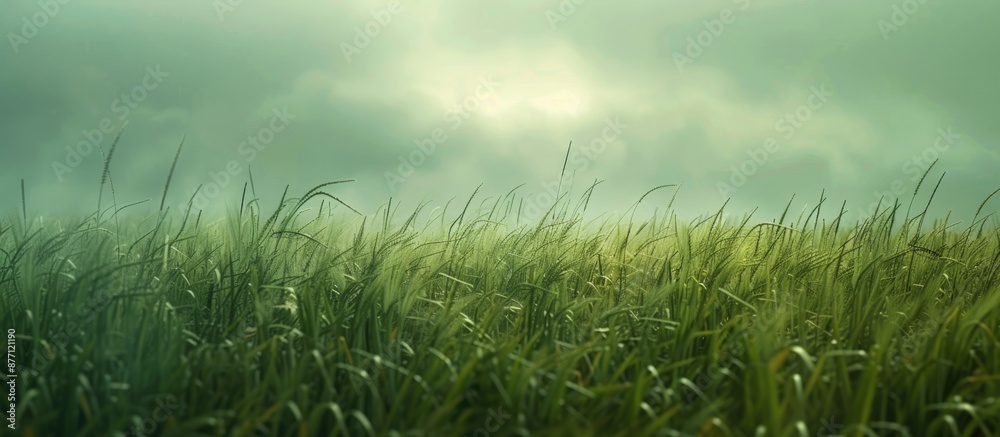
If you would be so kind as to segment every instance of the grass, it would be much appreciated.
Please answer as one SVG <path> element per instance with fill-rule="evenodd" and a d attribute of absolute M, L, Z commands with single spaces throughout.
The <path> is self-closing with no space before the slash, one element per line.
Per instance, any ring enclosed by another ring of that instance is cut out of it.
<path fill-rule="evenodd" d="M 648 220 L 582 220 L 593 186 L 575 203 L 560 201 L 538 222 L 524 223 L 516 216 L 523 200 L 513 193 L 474 204 L 475 193 L 460 212 L 401 213 L 389 204 L 371 216 L 339 213 L 348 207 L 329 192 L 339 181 L 315 187 L 297 199 L 284 196 L 272 211 L 244 194 L 238 212 L 219 222 L 203 222 L 201 215 L 159 213 L 144 220 L 119 220 L 116 204 L 112 231 L 99 213 L 72 221 L 28 221 L 23 194 L 21 215 L 0 221 L 0 325 L 16 328 L 18 428 L 7 433 L 37 436 L 171 435 L 302 436 L 353 435 L 755 435 L 759 436 L 870 435 L 996 436 L 1000 418 L 1000 229 L 982 213 L 988 197 L 967 226 L 942 220 L 923 227 L 926 212 L 903 216 L 897 203 L 862 223 L 842 223 L 845 205 L 831 221 L 821 218 L 823 201 L 807 215 L 760 222 L 722 220 L 723 211 L 685 224 L 669 209 Z"/>

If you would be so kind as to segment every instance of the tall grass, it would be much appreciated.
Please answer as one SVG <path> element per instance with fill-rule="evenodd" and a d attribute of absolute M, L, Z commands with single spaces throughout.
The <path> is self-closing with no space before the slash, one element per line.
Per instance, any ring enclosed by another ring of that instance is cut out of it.
<path fill-rule="evenodd" d="M 286 195 L 266 214 L 250 181 L 254 199 L 246 203 L 246 185 L 238 213 L 211 224 L 187 214 L 152 221 L 124 222 L 114 233 L 90 218 L 29 224 L 26 217 L 0 220 L 0 281 L 3 327 L 17 329 L 19 434 L 28 435 L 237 435 L 292 436 L 361 435 L 834 435 L 995 435 L 1000 426 L 1000 343 L 1000 229 L 979 209 L 969 225 L 938 221 L 921 233 L 926 210 L 897 224 L 897 204 L 858 224 L 841 223 L 847 205 L 827 224 L 818 206 L 804 216 L 752 223 L 753 213 L 736 222 L 723 220 L 723 211 L 684 223 L 669 209 L 645 221 L 582 218 L 594 185 L 576 203 L 559 202 L 537 223 L 522 223 L 516 212 L 522 200 L 513 193 L 473 205 L 474 192 L 458 215 L 424 214 L 423 206 L 398 218 L 392 203 L 365 217 L 325 190 L 346 180 L 320 185 L 293 199 Z M 317 215 L 305 215 L 317 197 L 323 198 Z M 176 156 L 160 203 L 162 209 Z"/>

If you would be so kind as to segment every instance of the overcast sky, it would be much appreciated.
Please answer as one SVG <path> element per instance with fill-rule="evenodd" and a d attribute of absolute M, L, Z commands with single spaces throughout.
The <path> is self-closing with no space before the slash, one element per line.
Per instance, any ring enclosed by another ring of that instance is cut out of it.
<path fill-rule="evenodd" d="M 150 0 L 10 0 L 0 5 L 0 25 L 6 45 L 0 49 L 0 198 L 6 211 L 20 208 L 19 179 L 25 179 L 32 213 L 91 212 L 96 206 L 102 161 L 92 142 L 106 148 L 127 121 L 111 167 L 119 205 L 150 198 L 147 207 L 155 210 L 177 145 L 186 138 L 167 204 L 177 208 L 202 185 L 201 207 L 219 212 L 237 203 L 250 167 L 265 207 L 275 205 L 286 183 L 296 195 L 325 180 L 357 179 L 330 190 L 367 215 L 393 197 L 411 210 L 423 199 L 440 206 L 455 196 L 463 201 L 482 183 L 481 198 L 502 195 L 515 187 L 533 203 L 548 207 L 570 140 L 574 144 L 567 167 L 574 197 L 595 180 L 602 180 L 590 206 L 596 212 L 622 211 L 657 184 L 682 184 L 674 207 L 689 218 L 717 210 L 729 198 L 728 212 L 738 215 L 759 207 L 758 220 L 775 218 L 795 193 L 794 212 L 814 205 L 826 188 L 830 214 L 846 199 L 853 220 L 881 195 L 908 198 L 930 160 L 941 158 L 926 183 L 928 192 L 942 172 L 947 172 L 932 212 L 967 217 L 1000 183 L 1000 115 L 998 2 L 975 0 L 788 0 L 484 1 Z M 664 207 L 674 192 L 666 189 L 646 199 L 641 212 Z"/>

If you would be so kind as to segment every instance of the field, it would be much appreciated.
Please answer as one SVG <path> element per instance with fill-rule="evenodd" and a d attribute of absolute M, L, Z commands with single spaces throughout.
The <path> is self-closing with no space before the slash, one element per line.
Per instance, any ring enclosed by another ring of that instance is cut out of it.
<path fill-rule="evenodd" d="M 20 211 L 0 221 L 0 295 L 3 329 L 15 329 L 17 430 L 7 433 L 37 436 L 171 435 L 302 436 L 353 435 L 499 436 L 504 435 L 722 435 L 793 436 L 842 435 L 995 435 L 1000 427 L 1000 232 L 985 200 L 970 223 L 924 217 L 933 192 L 926 183 L 917 203 L 884 205 L 876 216 L 862 223 L 840 222 L 845 206 L 827 204 L 771 219 L 722 220 L 723 211 L 684 223 L 667 207 L 651 219 L 582 219 L 592 189 L 559 202 L 539 221 L 519 220 L 520 196 L 472 197 L 438 211 L 397 211 L 390 202 L 369 217 L 355 214 L 335 197 L 339 180 L 264 206 L 250 184 L 226 219 L 209 221 L 196 212 L 162 209 L 144 220 L 126 219 L 117 203 L 75 220 L 32 219 Z M 677 187 L 665 186 L 646 192 L 669 196 Z"/>

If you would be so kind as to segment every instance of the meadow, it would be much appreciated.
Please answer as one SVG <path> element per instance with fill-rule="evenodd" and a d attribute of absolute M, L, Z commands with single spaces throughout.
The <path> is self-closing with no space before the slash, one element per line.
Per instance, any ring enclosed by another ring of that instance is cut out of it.
<path fill-rule="evenodd" d="M 519 216 L 523 198 L 513 192 L 494 198 L 469 197 L 440 210 L 399 211 L 390 203 L 364 217 L 335 197 L 340 180 L 264 203 L 250 180 L 225 220 L 208 220 L 197 211 L 164 208 L 173 166 L 158 210 L 143 219 L 126 219 L 123 212 L 142 205 L 118 205 L 106 162 L 94 214 L 61 220 L 28 217 L 23 196 L 15 213 L 0 221 L 0 328 L 17 330 L 17 427 L 5 435 L 78 436 L 270 436 L 385 435 L 482 436 L 527 435 L 734 436 L 901 435 L 991 436 L 1000 428 L 1000 233 L 987 196 L 970 223 L 925 217 L 937 186 L 922 178 L 909 204 L 882 205 L 874 216 L 860 223 L 842 222 L 847 206 L 820 202 L 815 207 L 766 219 L 723 220 L 724 209 L 692 221 L 679 220 L 670 203 L 652 218 L 583 218 L 595 185 L 574 197 L 564 196 L 540 219 L 526 223 Z M 680 187 L 662 185 L 643 195 L 668 195 Z"/>

